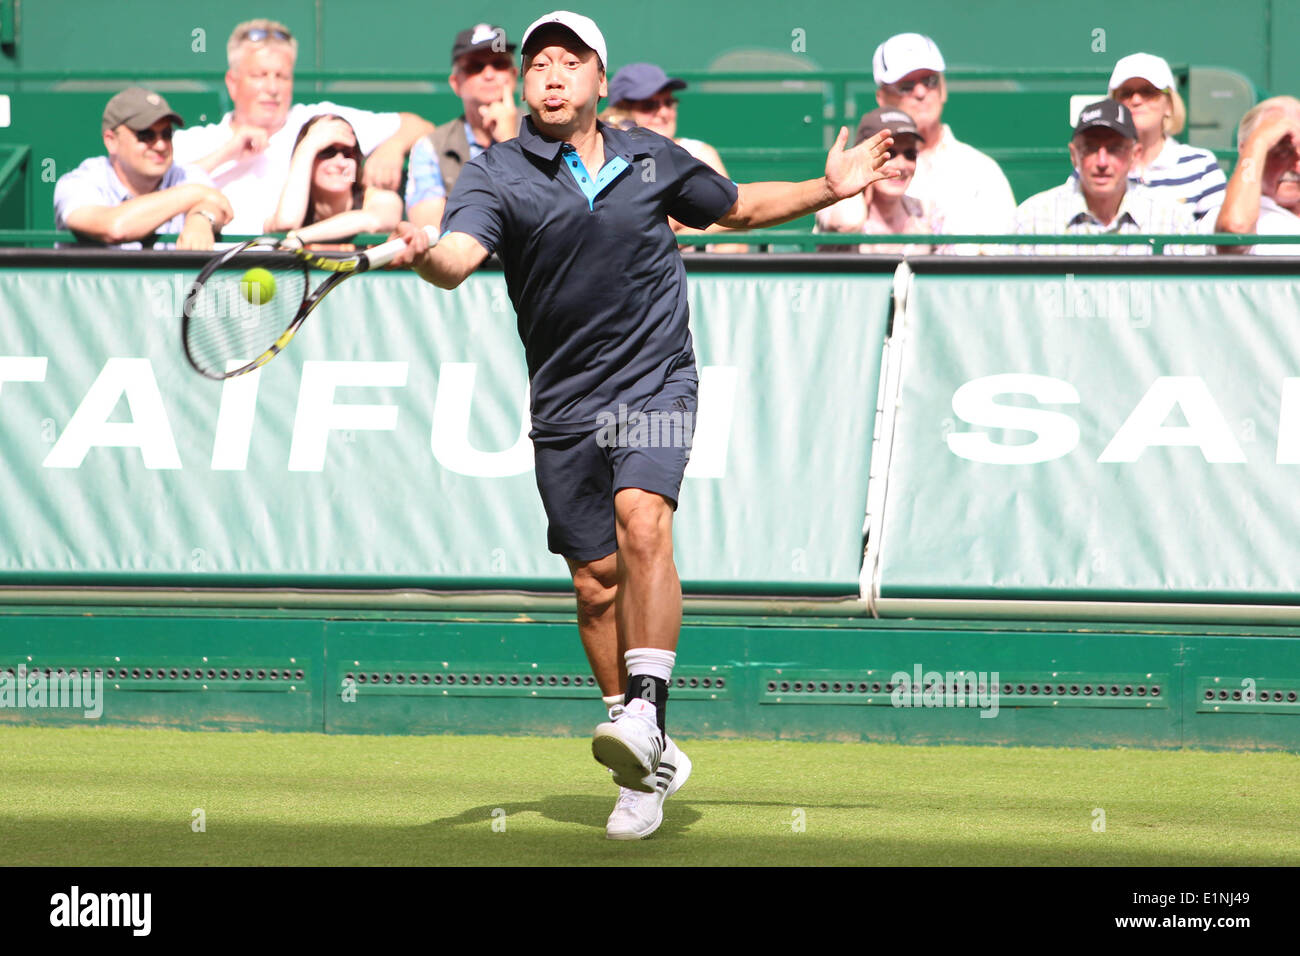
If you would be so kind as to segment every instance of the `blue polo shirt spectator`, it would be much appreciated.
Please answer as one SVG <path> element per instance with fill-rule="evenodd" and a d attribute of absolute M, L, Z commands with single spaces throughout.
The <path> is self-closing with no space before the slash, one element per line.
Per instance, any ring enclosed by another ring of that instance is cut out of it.
<path fill-rule="evenodd" d="M 737 186 L 663 136 L 645 129 L 619 130 L 601 123 L 606 165 L 593 175 L 570 146 L 538 133 L 528 117 L 517 138 L 498 144 L 465 166 L 444 214 L 443 232 L 467 233 L 502 260 L 531 379 L 533 425 L 544 432 L 578 432 L 596 429 L 600 412 L 616 413 L 619 403 L 635 412 L 677 371 L 695 367 L 689 328 L 685 272 L 668 216 L 697 229 L 711 225 L 736 203 Z"/>
<path fill-rule="evenodd" d="M 411 149 L 408 162 L 408 176 L 404 202 L 409 210 L 422 201 L 446 198 L 447 193 L 439 159 L 431 140 L 427 137 L 418 141 Z M 463 125 L 467 140 L 470 159 L 476 158 L 488 149 L 477 142 L 470 124 L 466 120 Z"/>

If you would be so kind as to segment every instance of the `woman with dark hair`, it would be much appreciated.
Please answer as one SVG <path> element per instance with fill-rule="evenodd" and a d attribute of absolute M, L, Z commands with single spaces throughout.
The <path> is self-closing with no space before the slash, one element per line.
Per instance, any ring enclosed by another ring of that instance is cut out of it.
<path fill-rule="evenodd" d="M 364 159 L 357 144 L 355 132 L 347 121 L 333 114 L 322 114 L 305 123 L 298 134 L 291 161 L 289 174 L 276 211 L 265 223 L 266 232 L 285 231 L 305 244 L 348 242 L 359 233 L 387 233 L 400 221 L 403 207 L 400 196 L 394 191 L 363 187 L 360 183 Z"/>

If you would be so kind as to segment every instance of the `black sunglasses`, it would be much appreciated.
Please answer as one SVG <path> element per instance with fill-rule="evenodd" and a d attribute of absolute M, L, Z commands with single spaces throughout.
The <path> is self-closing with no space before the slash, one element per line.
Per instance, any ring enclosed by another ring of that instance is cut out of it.
<path fill-rule="evenodd" d="M 164 142 L 172 142 L 174 129 L 169 125 L 160 131 L 152 128 L 147 128 L 140 131 L 133 131 L 134 136 L 143 144 L 147 146 L 152 145 L 160 136 Z"/>
<path fill-rule="evenodd" d="M 915 162 L 918 156 L 918 152 L 916 148 L 911 148 L 902 150 L 891 149 L 886 151 L 886 159 L 892 159 L 900 155 L 907 160 Z"/>
<path fill-rule="evenodd" d="M 255 43 L 264 41 L 270 37 L 283 41 L 288 42 L 292 40 L 291 35 L 286 31 L 276 28 L 272 29 L 260 28 L 253 28 L 246 31 L 243 36 L 242 40 Z"/>
<path fill-rule="evenodd" d="M 482 72 L 489 64 L 498 72 L 507 72 L 514 69 L 515 64 L 512 58 L 507 56 L 492 58 L 483 58 L 467 59 L 458 66 L 459 71 L 467 76 L 474 76 Z"/>
<path fill-rule="evenodd" d="M 329 160 L 341 155 L 347 158 L 358 160 L 360 156 L 360 151 L 355 147 L 341 145 L 335 144 L 320 151 L 317 155 L 317 160 Z"/>
<path fill-rule="evenodd" d="M 903 95 L 911 92 L 918 83 L 922 85 L 929 90 L 933 90 L 938 87 L 940 80 L 940 75 L 937 73 L 933 73 L 921 79 L 909 82 L 905 81 L 884 85 L 896 95 Z"/>

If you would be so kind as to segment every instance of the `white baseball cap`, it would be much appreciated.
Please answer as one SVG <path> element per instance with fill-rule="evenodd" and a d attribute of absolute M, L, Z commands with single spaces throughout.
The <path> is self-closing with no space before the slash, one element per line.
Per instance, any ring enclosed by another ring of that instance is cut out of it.
<path fill-rule="evenodd" d="M 903 33 L 891 37 L 877 47 L 872 59 L 874 80 L 877 85 L 895 83 L 910 73 L 919 70 L 931 70 L 942 74 L 946 68 L 944 58 L 933 40 L 927 36 L 915 33 Z"/>
<path fill-rule="evenodd" d="M 1109 82 L 1109 90 L 1114 91 L 1127 81 L 1136 78 L 1145 79 L 1159 90 L 1172 90 L 1175 85 L 1171 69 L 1167 61 L 1158 56 L 1145 53 L 1135 53 L 1120 59 L 1115 66 Z"/>
<path fill-rule="evenodd" d="M 526 50 L 531 35 L 537 30 L 547 25 L 556 24 L 564 27 L 573 33 L 585 44 L 597 53 L 602 67 L 607 69 L 608 59 L 605 40 L 600 30 L 592 19 L 581 14 L 560 10 L 544 15 L 533 22 L 524 33 L 520 46 L 521 52 Z"/>

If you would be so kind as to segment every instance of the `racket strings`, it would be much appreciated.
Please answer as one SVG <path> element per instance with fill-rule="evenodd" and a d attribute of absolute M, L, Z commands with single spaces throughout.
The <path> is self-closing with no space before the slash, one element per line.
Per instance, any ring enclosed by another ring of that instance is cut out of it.
<path fill-rule="evenodd" d="M 215 270 L 187 301 L 186 344 L 195 365 L 208 372 L 225 374 L 232 363 L 245 364 L 258 358 L 274 345 L 293 323 L 306 296 L 308 273 L 302 265 L 267 260 L 266 256 L 254 257 L 237 256 Z M 251 268 L 264 269 L 272 281 L 266 283 L 264 274 L 248 275 Z"/>

